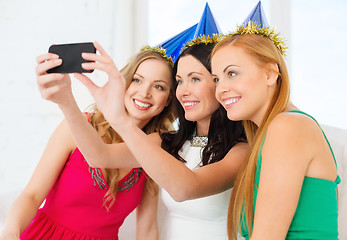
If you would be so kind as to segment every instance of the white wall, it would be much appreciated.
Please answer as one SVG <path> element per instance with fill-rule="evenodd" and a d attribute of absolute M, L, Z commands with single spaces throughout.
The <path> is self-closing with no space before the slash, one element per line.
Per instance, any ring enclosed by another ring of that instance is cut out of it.
<path fill-rule="evenodd" d="M 0 192 L 16 190 L 23 188 L 30 177 L 42 153 L 47 140 L 55 128 L 63 118 L 61 113 L 55 104 L 43 100 L 37 89 L 35 71 L 35 57 L 46 52 L 51 44 L 91 41 L 97 40 L 114 59 L 118 67 L 122 67 L 129 57 L 146 43 L 147 34 L 147 1 L 143 0 L 43 0 L 28 1 L 22 0 L 0 1 L 0 70 L 1 74 L 0 87 L 0 103 L 1 107 L 0 128 Z M 81 109 L 85 110 L 93 101 L 86 89 L 76 79 L 72 79 L 74 93 Z M 94 72 L 91 77 L 101 83 L 106 79 L 105 75 L 99 72 Z M 135 25 L 143 31 L 133 31 Z"/>

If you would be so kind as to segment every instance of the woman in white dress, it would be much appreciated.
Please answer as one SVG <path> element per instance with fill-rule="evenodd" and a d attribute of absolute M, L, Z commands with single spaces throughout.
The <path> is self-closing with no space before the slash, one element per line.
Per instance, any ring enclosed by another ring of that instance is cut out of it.
<path fill-rule="evenodd" d="M 191 42 L 188 48 L 184 50 L 176 62 L 173 70 L 174 81 L 176 88 L 176 98 L 179 127 L 177 132 L 146 135 L 129 118 L 124 108 L 124 100 L 125 82 L 123 77 L 118 71 L 116 67 L 109 69 L 109 80 L 105 85 L 100 87 L 94 84 L 87 76 L 80 74 L 75 75 L 89 90 L 95 99 L 98 107 L 112 127 L 123 139 L 125 143 L 109 144 L 104 144 L 98 135 L 94 134 L 87 124 L 83 124 L 84 119 L 77 114 L 71 114 L 67 120 L 77 145 L 87 160 L 90 166 L 101 168 L 106 167 L 111 168 L 142 167 L 151 178 L 161 187 L 160 194 L 163 201 L 168 209 L 168 213 L 161 236 L 162 240 L 190 240 L 194 239 L 205 240 L 227 240 L 227 212 L 231 189 L 248 150 L 241 122 L 234 122 L 227 119 L 226 112 L 217 101 L 215 97 L 215 90 L 216 86 L 210 71 L 210 56 L 214 43 L 212 39 L 203 37 L 199 40 Z M 89 55 L 84 59 L 97 62 L 81 65 L 86 69 L 99 69 L 98 55 Z M 143 109 L 151 108 L 150 104 L 144 104 Z M 141 76 L 138 76 L 137 82 L 141 85 Z"/>
<path fill-rule="evenodd" d="M 218 170 L 219 166 L 210 165 L 216 163 L 224 164 L 223 161 L 233 161 L 233 157 L 225 157 L 231 148 L 244 140 L 243 129 L 240 122 L 228 121 L 225 111 L 215 101 L 215 86 L 210 73 L 210 54 L 214 46 L 213 42 L 198 44 L 199 39 L 189 44 L 190 46 L 183 51 L 174 65 L 173 74 L 176 79 L 176 102 L 179 128 L 177 132 L 161 133 L 162 148 L 181 161 L 191 170 L 198 174 L 200 170 L 205 170 L 207 175 L 201 175 L 206 180 L 213 184 L 215 180 L 214 171 L 218 171 L 222 178 L 224 173 L 229 179 L 230 184 L 233 180 L 233 172 Z M 219 193 L 191 200 L 185 200 L 192 198 L 189 193 L 182 199 L 178 198 L 174 199 L 165 189 L 161 188 L 160 196 L 168 211 L 161 234 L 162 239 L 169 240 L 184 239 L 227 239 L 226 225 L 227 219 L 227 212 L 231 191 L 231 185 L 225 184 L 225 188 Z M 196 188 L 203 187 L 198 185 L 200 175 L 196 180 Z M 209 172 L 209 168 L 218 167 Z"/>

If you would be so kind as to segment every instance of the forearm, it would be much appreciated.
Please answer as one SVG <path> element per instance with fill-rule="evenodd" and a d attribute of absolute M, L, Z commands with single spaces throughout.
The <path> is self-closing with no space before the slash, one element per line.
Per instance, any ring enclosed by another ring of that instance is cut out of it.
<path fill-rule="evenodd" d="M 146 172 L 156 183 L 162 187 L 177 201 L 187 200 L 186 194 L 192 192 L 198 188 L 195 183 L 197 182 L 195 173 L 188 168 L 182 163 L 161 148 L 160 144 L 154 142 L 141 130 L 135 125 L 128 121 L 127 123 L 122 125 L 117 131 L 127 145 L 129 149 L 139 163 Z M 191 184 L 187 184 L 188 181 Z"/>
<path fill-rule="evenodd" d="M 36 215 L 37 212 L 41 203 L 36 202 L 34 199 L 28 196 L 23 192 L 13 203 L 8 213 L 3 230 L 1 236 L 15 236 L 19 238 L 20 234 L 27 228 Z"/>
<path fill-rule="evenodd" d="M 103 167 L 102 165 L 106 163 L 109 159 L 109 157 L 107 149 L 107 145 L 103 142 L 101 138 L 95 129 L 88 122 L 83 115 L 80 110 L 75 101 L 76 100 L 71 100 L 70 105 L 59 105 L 59 106 L 65 117 L 66 121 L 68 125 L 75 143 L 83 155 L 90 166 L 95 167 Z"/>

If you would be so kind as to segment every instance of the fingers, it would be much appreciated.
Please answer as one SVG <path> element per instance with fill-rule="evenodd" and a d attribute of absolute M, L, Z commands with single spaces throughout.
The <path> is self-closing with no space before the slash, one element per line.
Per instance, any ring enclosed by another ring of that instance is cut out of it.
<path fill-rule="evenodd" d="M 45 72 L 50 69 L 61 65 L 62 63 L 62 59 L 58 59 L 54 58 L 53 59 L 49 59 L 45 61 L 40 61 L 42 62 L 38 64 L 36 68 L 36 74 L 39 76 L 47 73 Z"/>
<path fill-rule="evenodd" d="M 53 59 L 57 59 L 60 57 L 56 54 L 50 53 L 47 53 L 43 54 L 37 57 L 36 60 L 37 64 L 40 64 L 46 61 Z"/>
<path fill-rule="evenodd" d="M 54 73 L 50 74 L 43 75 L 37 78 L 37 82 L 39 89 L 41 89 L 48 88 L 55 85 L 63 84 L 65 82 L 61 81 L 64 77 L 64 74 Z"/>
<path fill-rule="evenodd" d="M 101 46 L 100 44 L 95 41 L 94 44 L 95 48 L 97 49 L 100 54 L 100 55 L 93 53 L 82 53 L 82 57 L 86 60 L 107 64 L 111 65 L 112 67 L 118 71 L 118 70 L 112 59 L 107 53 Z M 89 69 L 87 70 L 91 70 L 93 69 Z M 99 70 L 101 70 L 100 68 Z"/>
<path fill-rule="evenodd" d="M 88 53 L 84 52 L 83 54 L 82 52 L 82 57 L 83 59 L 95 62 L 108 63 L 114 64 L 113 63 L 112 59 L 108 58 L 105 57 L 94 53 Z"/>
<path fill-rule="evenodd" d="M 83 63 L 81 67 L 87 70 L 93 70 L 97 69 L 105 72 L 109 74 L 110 76 L 112 73 L 115 69 L 113 65 L 105 64 L 97 62 L 90 62 L 86 63 Z"/>
<path fill-rule="evenodd" d="M 106 51 L 101 47 L 101 45 L 96 42 L 93 43 L 95 47 L 99 52 L 101 54 L 99 55 L 95 53 L 82 53 L 82 57 L 86 60 L 94 61 L 98 61 L 104 63 L 111 63 L 113 64 L 112 58 L 108 55 Z"/>
<path fill-rule="evenodd" d="M 99 87 L 92 82 L 88 77 L 80 73 L 74 73 L 74 77 L 78 79 L 82 84 L 86 86 L 92 95 L 94 95 L 95 92 Z"/>
<path fill-rule="evenodd" d="M 104 49 L 103 49 L 99 43 L 95 41 L 94 43 L 93 43 L 95 47 L 99 52 L 102 56 L 107 56 L 105 57 L 111 58 Z"/>

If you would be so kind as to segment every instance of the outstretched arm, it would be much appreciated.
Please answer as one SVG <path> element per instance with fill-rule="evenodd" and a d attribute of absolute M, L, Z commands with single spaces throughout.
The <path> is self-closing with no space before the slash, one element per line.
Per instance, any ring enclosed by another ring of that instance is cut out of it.
<path fill-rule="evenodd" d="M 171 155 L 165 151 L 157 144 L 150 140 L 150 136 L 146 135 L 133 124 L 130 123 L 117 130 L 128 146 L 130 150 L 137 160 L 145 170 L 150 177 L 159 185 L 165 189 L 175 201 L 183 201 L 202 197 L 219 193 L 224 191 L 232 187 L 242 163 L 246 156 L 249 146 L 245 143 L 239 143 L 234 146 L 223 159 L 218 162 L 204 166 L 194 171 L 191 170 Z M 118 123 L 112 124 L 112 126 Z M 140 142 L 143 144 L 138 144 Z"/>
<path fill-rule="evenodd" d="M 34 218 L 40 206 L 54 184 L 60 173 L 68 157 L 75 147 L 73 140 L 69 132 L 69 130 L 65 122 L 62 122 L 52 135 L 36 168 L 29 182 L 23 191 L 13 203 L 8 213 L 4 228 L 0 236 L 1 240 L 17 239 L 18 240 L 20 235 L 28 226 Z"/>
<path fill-rule="evenodd" d="M 81 112 L 73 96 L 71 88 L 71 81 L 68 74 L 47 74 L 47 70 L 62 64 L 61 59 L 58 59 L 58 55 L 48 53 L 38 57 L 36 70 L 37 76 L 37 82 L 40 91 L 43 98 L 58 104 L 64 115 L 76 144 L 84 156 L 90 166 L 104 168 L 128 168 L 139 167 L 139 165 L 124 143 L 108 145 L 104 143 L 99 135 L 91 125 L 90 125 Z M 112 75 L 113 63 L 112 61 L 105 51 L 97 44 L 95 46 L 102 55 L 92 54 L 93 61 L 97 61 L 99 67 L 110 75 Z M 98 89 L 101 93 L 107 89 L 107 85 Z M 113 151 L 117 154 L 112 154 Z"/>
<path fill-rule="evenodd" d="M 87 79 L 83 77 L 78 78 L 84 83 L 94 97 L 99 108 L 103 113 L 105 117 L 118 134 L 119 134 L 127 145 L 129 149 L 139 163 L 157 184 L 164 188 L 176 201 L 183 201 L 189 199 L 197 198 L 218 193 L 232 187 L 234 181 L 237 173 L 246 155 L 248 148 L 247 144 L 240 143 L 233 147 L 223 160 L 216 163 L 205 166 L 195 171 L 192 171 L 179 161 L 160 147 L 161 140 L 158 135 L 148 136 L 131 121 L 126 113 L 124 106 L 125 80 L 121 74 L 115 70 L 107 83 L 108 91 L 100 94 L 97 87 Z M 85 69 L 94 69 L 98 67 L 96 63 L 83 63 Z"/>

